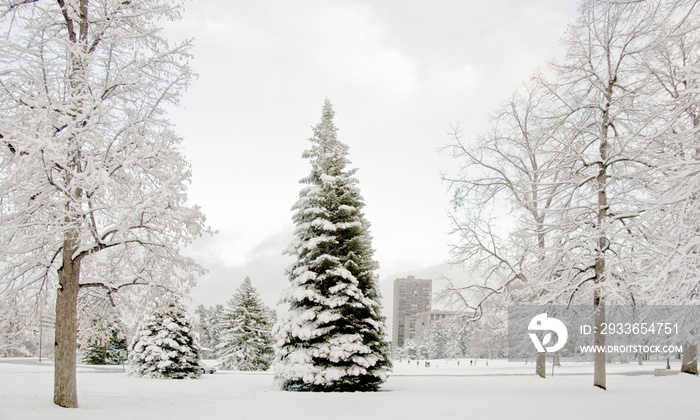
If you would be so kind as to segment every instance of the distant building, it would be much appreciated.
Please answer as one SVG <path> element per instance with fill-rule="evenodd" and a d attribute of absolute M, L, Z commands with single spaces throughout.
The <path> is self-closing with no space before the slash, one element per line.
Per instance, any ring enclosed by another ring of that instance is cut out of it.
<path fill-rule="evenodd" d="M 418 338 L 426 328 L 431 324 L 438 321 L 445 319 L 456 317 L 464 313 L 452 311 L 430 311 L 416 314 L 415 335 Z"/>
<path fill-rule="evenodd" d="M 431 311 L 432 286 L 432 280 L 428 279 L 416 279 L 413 275 L 406 278 L 398 278 L 394 281 L 393 306 L 392 346 L 394 350 L 403 346 L 405 342 L 416 337 L 416 328 L 417 314 Z"/>

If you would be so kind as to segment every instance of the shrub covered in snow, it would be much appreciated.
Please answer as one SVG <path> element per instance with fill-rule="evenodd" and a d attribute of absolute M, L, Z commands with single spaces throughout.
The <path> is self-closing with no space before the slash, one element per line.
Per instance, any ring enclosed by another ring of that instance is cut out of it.
<path fill-rule="evenodd" d="M 311 148 L 302 155 L 310 160 L 312 168 L 311 174 L 300 182 L 309 185 L 301 190 L 299 199 L 294 207 L 295 238 L 287 252 L 298 260 L 288 271 L 291 287 L 283 294 L 282 301 L 288 304 L 290 309 L 276 324 L 276 360 L 274 366 L 275 374 L 283 389 L 305 391 L 376 391 L 386 377 L 390 365 L 384 325 L 374 271 L 377 265 L 373 258 L 369 225 L 362 212 L 364 204 L 353 169 L 348 169 L 348 146 L 337 140 L 337 129 L 333 123 L 334 110 L 327 100 L 323 108 L 322 120 L 314 129 Z"/>
<path fill-rule="evenodd" d="M 172 302 L 162 310 L 155 313 L 144 322 L 134 337 L 129 348 L 129 375 L 157 378 L 198 378 L 202 373 L 199 364 L 199 340 L 192 328 L 192 323 L 181 306 Z"/>

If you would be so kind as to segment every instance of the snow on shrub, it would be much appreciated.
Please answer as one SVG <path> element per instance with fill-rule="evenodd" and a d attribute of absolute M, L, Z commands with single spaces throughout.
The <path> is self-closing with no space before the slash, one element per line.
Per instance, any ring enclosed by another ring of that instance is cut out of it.
<path fill-rule="evenodd" d="M 129 374 L 133 376 L 140 376 L 154 378 L 172 378 L 176 379 L 191 378 L 198 378 L 202 373 L 199 363 L 199 340 L 197 334 L 193 332 L 192 323 L 181 306 L 171 302 L 162 310 L 155 313 L 144 322 L 134 337 L 129 347 Z"/>

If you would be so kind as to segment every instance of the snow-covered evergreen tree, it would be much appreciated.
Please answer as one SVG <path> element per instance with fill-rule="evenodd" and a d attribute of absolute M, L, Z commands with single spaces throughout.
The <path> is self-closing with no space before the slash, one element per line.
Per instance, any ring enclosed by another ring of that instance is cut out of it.
<path fill-rule="evenodd" d="M 416 345 L 414 341 L 413 340 L 410 340 L 406 341 L 403 347 L 398 350 L 401 350 L 401 356 L 410 359 L 414 359 L 418 357 L 418 350 Z"/>
<path fill-rule="evenodd" d="M 309 159 L 312 167 L 311 174 L 300 182 L 309 185 L 301 189 L 299 199 L 294 206 L 295 238 L 286 252 L 297 259 L 288 271 L 291 287 L 282 295 L 282 302 L 289 304 L 289 310 L 276 325 L 276 357 L 274 371 L 283 389 L 305 391 L 374 391 L 385 380 L 387 371 L 390 367 L 389 352 L 374 271 L 378 264 L 373 259 L 369 225 L 362 211 L 364 201 L 354 176 L 356 169 L 348 169 L 348 146 L 337 140 L 337 129 L 333 124 L 334 110 L 327 99 L 322 110 L 322 121 L 313 129 L 312 146 L 302 157 Z"/>
<path fill-rule="evenodd" d="M 105 362 L 109 365 L 113 365 L 122 364 L 121 350 L 128 350 L 126 337 L 124 336 L 123 332 L 116 329 L 111 330 L 111 336 L 106 346 L 106 357 Z"/>
<path fill-rule="evenodd" d="M 135 376 L 142 376 L 156 378 L 171 378 L 178 379 L 199 377 L 202 373 L 199 364 L 199 340 L 192 327 L 192 323 L 183 308 L 178 303 L 169 303 L 164 309 L 155 313 L 146 320 L 134 337 L 129 348 L 129 374 Z"/>
<path fill-rule="evenodd" d="M 108 334 L 109 338 L 95 339 L 89 342 L 87 346 L 81 352 L 83 363 L 91 365 L 114 365 L 121 364 L 122 360 L 120 354 L 120 350 L 127 350 L 127 343 L 123 333 L 116 328 L 112 328 Z"/>
<path fill-rule="evenodd" d="M 107 357 L 107 349 L 105 345 L 101 343 L 97 342 L 93 342 L 88 345 L 82 352 L 82 360 L 84 364 L 93 365 L 104 365 L 108 363 L 106 361 Z"/>
<path fill-rule="evenodd" d="M 232 298 L 228 303 L 220 323 L 220 342 L 218 348 L 222 369 L 231 369 L 248 371 L 259 370 L 268 370 L 273 358 L 272 337 L 271 333 L 272 325 L 270 317 L 270 309 L 264 305 L 250 279 L 246 277 Z"/>
<path fill-rule="evenodd" d="M 217 359 L 221 333 L 220 329 L 221 321 L 224 311 L 224 305 L 218 304 L 207 308 L 203 305 L 198 306 L 195 312 L 199 319 L 198 325 L 201 329 L 200 340 L 202 358 L 209 359 Z"/>

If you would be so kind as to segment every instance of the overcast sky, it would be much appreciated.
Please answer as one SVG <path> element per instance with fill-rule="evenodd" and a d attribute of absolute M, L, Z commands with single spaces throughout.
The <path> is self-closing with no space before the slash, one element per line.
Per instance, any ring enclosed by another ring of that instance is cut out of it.
<path fill-rule="evenodd" d="M 319 122 L 325 97 L 333 103 L 340 140 L 350 146 L 350 160 L 357 169 L 374 240 L 386 315 L 391 313 L 391 284 L 396 277 L 414 274 L 427 278 L 445 273 L 450 226 L 445 213 L 450 199 L 439 173 L 455 164 L 437 150 L 449 141 L 450 125 L 459 122 L 467 137 L 472 137 L 487 124 L 487 114 L 508 97 L 518 85 L 549 60 L 560 54 L 559 40 L 576 11 L 575 0 L 388 0 L 384 1 L 238 0 L 197 0 L 188 4 L 182 21 L 167 26 L 173 39 L 195 38 L 193 66 L 199 76 L 182 100 L 182 107 L 171 114 L 193 169 L 190 200 L 203 208 L 209 224 L 220 233 L 199 241 L 186 251 L 209 270 L 192 294 L 194 302 L 209 305 L 225 302 L 247 274 L 268 305 L 273 306 L 288 282 L 283 270 L 293 261 L 281 254 L 292 238 L 291 208 L 301 187 L 298 182 L 311 168 L 301 155 L 308 146 L 312 126 Z"/>

